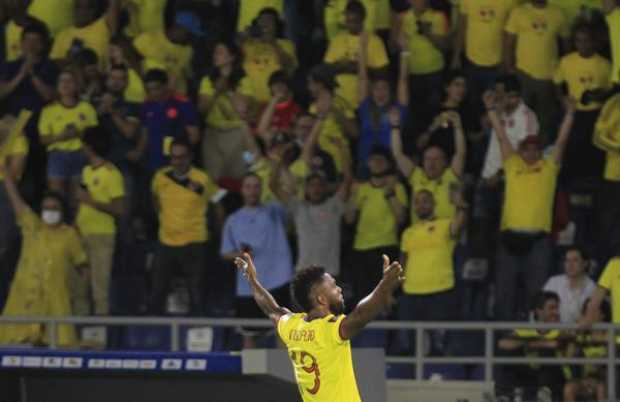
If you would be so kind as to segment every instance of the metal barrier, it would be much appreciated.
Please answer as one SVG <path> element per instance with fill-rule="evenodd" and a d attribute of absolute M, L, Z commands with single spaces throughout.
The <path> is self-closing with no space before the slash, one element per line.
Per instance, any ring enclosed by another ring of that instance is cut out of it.
<path fill-rule="evenodd" d="M 386 356 L 386 363 L 403 363 L 415 365 L 417 376 L 423 373 L 423 366 L 428 363 L 453 364 L 482 364 L 484 368 L 484 381 L 493 381 L 493 365 L 522 365 L 526 364 L 549 365 L 585 365 L 590 364 L 607 365 L 607 384 L 608 400 L 616 401 L 616 332 L 620 329 L 620 325 L 604 324 L 596 324 L 593 329 L 607 331 L 607 358 L 555 358 L 495 357 L 495 331 L 522 329 L 541 329 L 578 330 L 578 326 L 567 324 L 547 324 L 524 322 L 429 322 L 395 321 L 377 321 L 369 324 L 367 328 L 371 329 L 416 331 L 416 352 L 414 357 L 406 357 Z M 274 325 L 268 319 L 196 318 L 168 317 L 54 317 L 0 316 L 0 325 L 14 323 L 30 324 L 35 323 L 46 325 L 50 338 L 50 349 L 57 349 L 57 327 L 62 324 L 97 325 L 169 326 L 171 335 L 170 350 L 176 352 L 180 350 L 180 327 L 187 326 L 233 327 L 270 328 Z M 484 355 L 467 357 L 426 357 L 423 353 L 423 333 L 428 330 L 452 330 L 483 331 L 485 340 Z"/>

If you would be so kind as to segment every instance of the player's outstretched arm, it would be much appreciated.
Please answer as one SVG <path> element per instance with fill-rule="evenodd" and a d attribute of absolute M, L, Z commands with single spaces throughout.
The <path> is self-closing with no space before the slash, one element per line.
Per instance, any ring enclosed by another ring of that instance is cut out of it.
<path fill-rule="evenodd" d="M 398 260 L 391 263 L 389 258 L 383 254 L 383 277 L 377 286 L 370 294 L 360 301 L 356 307 L 341 323 L 339 330 L 342 339 L 350 339 L 362 331 L 366 325 L 388 307 L 389 301 L 393 292 L 404 281 L 403 270 Z"/>
<path fill-rule="evenodd" d="M 282 316 L 292 312 L 286 308 L 279 306 L 275 299 L 273 297 L 259 282 L 257 278 L 256 271 L 252 258 L 248 253 L 243 253 L 242 257 L 236 257 L 234 260 L 235 265 L 242 271 L 244 276 L 248 281 L 252 289 L 254 298 L 257 304 L 264 314 L 268 316 L 276 325 Z"/>

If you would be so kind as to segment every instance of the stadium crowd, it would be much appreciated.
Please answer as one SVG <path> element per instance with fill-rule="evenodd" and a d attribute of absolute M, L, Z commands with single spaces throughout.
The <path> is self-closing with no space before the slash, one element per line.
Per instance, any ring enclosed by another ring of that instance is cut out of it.
<path fill-rule="evenodd" d="M 253 254 L 261 281 L 282 305 L 289 305 L 289 284 L 296 269 L 318 264 L 344 283 L 348 307 L 354 306 L 381 278 L 381 254 L 400 261 L 407 272 L 405 281 L 385 319 L 428 321 L 488 320 L 580 323 L 585 327 L 604 320 L 620 321 L 620 24 L 620 1 L 614 0 L 209 0 L 4 0 L 0 6 L 0 116 L 0 301 L 4 315 L 166 315 L 262 317 L 247 285 L 231 262 L 245 251 Z M 517 331 L 498 342 L 503 352 L 604 356 L 598 332 L 575 336 L 558 331 Z M 548 370 L 527 366 L 528 373 L 502 373 L 508 385 L 529 378 L 570 402 L 586 395 L 604 401 L 604 377 L 597 368 Z M 1 344 L 46 344 L 49 336 L 40 325 L 5 325 L 0 328 Z M 430 338 L 429 354 L 459 354 L 469 338 L 435 331 Z M 399 333 L 384 340 L 391 353 L 410 354 L 415 343 L 409 334 Z M 74 326 L 60 326 L 59 342 L 67 347 L 85 343 Z M 255 346 L 258 334 L 242 330 L 244 347 Z"/>

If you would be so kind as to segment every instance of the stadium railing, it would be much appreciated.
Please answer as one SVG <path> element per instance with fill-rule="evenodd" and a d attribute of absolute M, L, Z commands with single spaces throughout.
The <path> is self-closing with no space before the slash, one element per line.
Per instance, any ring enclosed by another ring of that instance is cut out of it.
<path fill-rule="evenodd" d="M 620 329 L 620 325 L 604 324 L 596 324 L 593 329 L 607 331 L 607 357 L 599 358 L 575 357 L 571 358 L 551 357 L 499 357 L 495 355 L 496 331 L 507 331 L 516 329 L 563 330 L 579 330 L 578 326 L 569 324 L 548 324 L 525 322 L 416 322 L 394 321 L 377 321 L 368 325 L 368 329 L 389 330 L 402 330 L 415 331 L 416 341 L 415 356 L 410 357 L 400 356 L 386 356 L 386 363 L 411 364 L 415 366 L 415 373 L 423 373 L 424 364 L 480 364 L 484 366 L 484 381 L 493 382 L 493 366 L 498 365 L 523 365 L 527 364 L 546 365 L 606 365 L 607 398 L 612 401 L 616 401 L 616 354 L 617 348 L 616 334 Z M 153 317 L 46 317 L 23 316 L 0 316 L 0 325 L 21 323 L 26 324 L 38 323 L 47 326 L 50 340 L 49 349 L 58 348 L 57 335 L 58 326 L 62 324 L 85 325 L 147 326 L 167 326 L 170 330 L 170 351 L 179 352 L 181 346 L 180 331 L 182 327 L 220 327 L 237 328 L 242 326 L 246 328 L 272 328 L 271 321 L 264 319 Z M 482 356 L 460 356 L 430 357 L 424 355 L 424 332 L 431 330 L 451 330 L 480 331 L 484 332 L 484 352 Z"/>

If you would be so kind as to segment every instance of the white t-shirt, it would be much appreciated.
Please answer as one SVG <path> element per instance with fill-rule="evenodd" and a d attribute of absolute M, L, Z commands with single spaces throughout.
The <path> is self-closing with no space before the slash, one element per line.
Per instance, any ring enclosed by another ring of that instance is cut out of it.
<path fill-rule="evenodd" d="M 576 323 L 581 316 L 583 305 L 586 300 L 591 297 L 596 288 L 596 284 L 593 280 L 586 276 L 584 282 L 583 287 L 579 289 L 570 289 L 568 277 L 564 274 L 550 277 L 544 286 L 544 290 L 556 292 L 560 299 L 560 318 L 562 323 Z"/>
<path fill-rule="evenodd" d="M 538 120 L 534 112 L 522 101 L 519 106 L 509 116 L 503 113 L 500 117 L 508 138 L 513 147 L 517 149 L 520 142 L 529 135 L 538 135 L 539 129 L 539 125 Z M 498 140 L 494 131 L 492 131 L 490 140 L 486 155 L 484 166 L 482 172 L 482 177 L 486 179 L 493 177 L 502 167 L 502 158 Z"/>

